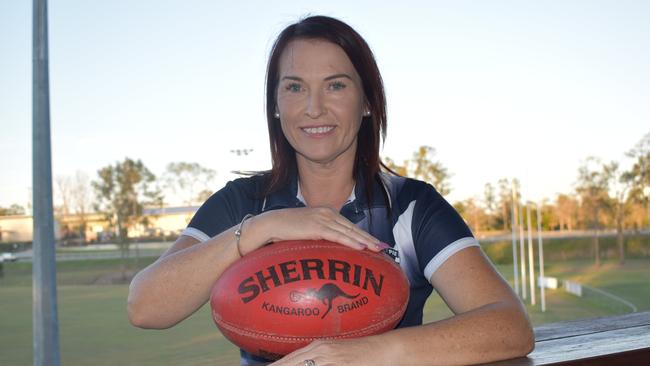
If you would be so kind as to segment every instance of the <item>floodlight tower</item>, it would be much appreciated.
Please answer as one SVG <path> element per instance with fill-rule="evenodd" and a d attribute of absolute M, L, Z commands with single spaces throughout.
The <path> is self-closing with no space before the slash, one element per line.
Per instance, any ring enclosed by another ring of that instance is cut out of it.
<path fill-rule="evenodd" d="M 49 97 L 48 44 L 47 0 L 33 0 L 33 47 L 32 54 L 33 78 L 32 82 L 33 156 L 33 287 L 33 354 L 34 366 L 58 366 L 60 362 L 57 305 L 54 229 L 52 189 L 51 152 Z"/>

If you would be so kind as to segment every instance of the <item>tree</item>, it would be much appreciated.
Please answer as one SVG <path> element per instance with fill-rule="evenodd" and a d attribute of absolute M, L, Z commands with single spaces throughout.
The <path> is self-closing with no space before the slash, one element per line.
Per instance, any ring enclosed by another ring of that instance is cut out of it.
<path fill-rule="evenodd" d="M 0 216 L 20 215 L 24 215 L 25 213 L 25 209 L 21 205 L 17 204 L 14 203 L 7 208 L 4 207 L 0 207 Z"/>
<path fill-rule="evenodd" d="M 55 178 L 56 188 L 56 193 L 60 202 L 59 206 L 54 208 L 58 216 L 64 216 L 70 214 L 70 204 L 72 188 L 72 182 L 70 178 L 66 176 L 60 176 L 60 175 Z"/>
<path fill-rule="evenodd" d="M 55 180 L 56 184 L 56 192 L 60 205 L 56 207 L 57 214 L 60 218 L 65 217 L 70 217 L 73 213 L 78 220 L 78 224 L 70 228 L 67 227 L 63 230 L 76 230 L 81 241 L 85 243 L 86 239 L 87 215 L 92 209 L 91 204 L 92 197 L 91 197 L 89 177 L 81 171 L 77 171 L 74 176 L 57 176 Z"/>
<path fill-rule="evenodd" d="M 394 161 L 389 158 L 385 158 L 386 164 L 389 168 L 400 175 L 415 178 L 432 184 L 440 194 L 444 196 L 450 193 L 451 190 L 449 182 L 450 174 L 440 161 L 434 160 L 435 154 L 435 148 L 428 146 L 421 146 L 418 150 L 413 153 L 411 160 L 406 160 L 402 166 L 397 165 Z"/>
<path fill-rule="evenodd" d="M 206 189 L 199 192 L 196 198 L 197 201 L 202 203 L 203 202 L 207 201 L 208 198 L 214 193 L 212 190 Z"/>
<path fill-rule="evenodd" d="M 512 196 L 512 190 L 511 185 L 508 179 L 504 178 L 498 180 L 498 185 L 499 189 L 497 206 L 499 207 L 500 211 L 500 218 L 502 226 L 502 229 L 504 232 L 509 230 L 511 225 L 511 218 Z"/>
<path fill-rule="evenodd" d="M 394 162 L 391 158 L 387 157 L 386 156 L 383 160 L 385 165 L 394 172 L 401 176 L 407 176 L 408 174 L 407 170 L 408 162 L 409 161 L 405 161 L 403 165 L 399 165 Z"/>
<path fill-rule="evenodd" d="M 203 167 L 197 163 L 179 162 L 172 162 L 167 165 L 163 178 L 164 186 L 172 193 L 181 200 L 183 204 L 187 205 L 200 204 L 213 193 L 213 181 L 216 175 L 216 171 Z"/>
<path fill-rule="evenodd" d="M 633 181 L 630 172 L 622 172 L 619 168 L 619 163 L 613 162 L 603 165 L 602 176 L 607 185 L 609 194 L 606 207 L 615 222 L 617 237 L 617 244 L 619 255 L 619 264 L 624 264 L 625 260 L 624 225 L 625 216 L 629 213 L 631 206 L 631 201 L 629 198 L 629 192 Z"/>
<path fill-rule="evenodd" d="M 484 227 L 487 219 L 487 215 L 484 209 L 477 204 L 478 200 L 475 198 L 469 198 L 462 201 L 456 202 L 453 206 L 464 219 L 472 231 L 479 237 L 483 227 Z"/>
<path fill-rule="evenodd" d="M 576 191 L 580 199 L 581 207 L 585 216 L 587 227 L 593 231 L 593 238 L 592 242 L 594 247 L 595 261 L 596 265 L 600 266 L 599 232 L 601 228 L 601 216 L 609 198 L 608 193 L 608 183 L 602 172 L 602 164 L 600 160 L 593 157 L 589 157 L 582 164 L 579 169 L 578 179 L 576 183 Z"/>
<path fill-rule="evenodd" d="M 118 243 L 120 247 L 122 262 L 122 276 L 126 279 L 126 261 L 129 249 L 128 231 L 136 224 L 142 221 L 143 206 L 161 199 L 161 193 L 150 185 L 155 181 L 155 177 L 140 160 L 133 160 L 125 157 L 125 160 L 102 168 L 98 172 L 98 179 L 92 183 L 97 199 L 97 210 L 105 213 L 111 225 L 117 229 Z"/>
<path fill-rule="evenodd" d="M 630 194 L 632 199 L 639 203 L 643 202 L 647 213 L 648 225 L 650 228 L 650 133 L 647 133 L 631 150 L 626 153 L 627 156 L 635 160 L 633 166 L 626 177 L 631 183 L 631 189 Z"/>
<path fill-rule="evenodd" d="M 577 200 L 573 197 L 569 195 L 565 194 L 558 194 L 555 205 L 555 211 L 557 219 L 557 224 L 560 231 L 566 230 L 570 231 L 574 230 L 576 223 L 577 225 L 578 204 Z"/>
<path fill-rule="evenodd" d="M 450 176 L 447 170 L 440 161 L 434 159 L 436 153 L 435 148 L 428 146 L 421 146 L 413 155 L 408 167 L 409 172 L 412 177 L 431 183 L 441 195 L 445 196 L 450 193 L 451 189 L 449 183 Z"/>
<path fill-rule="evenodd" d="M 90 182 L 88 176 L 83 172 L 77 170 L 73 182 L 73 189 L 71 193 L 72 202 L 72 206 L 79 219 L 79 235 L 83 243 L 86 243 L 87 215 L 91 210 L 92 195 L 90 189 Z"/>
<path fill-rule="evenodd" d="M 484 187 L 484 196 L 483 200 L 485 209 L 486 217 L 486 225 L 488 230 L 491 230 L 493 228 L 494 216 L 496 209 L 496 203 L 495 190 L 491 183 L 486 183 Z"/>

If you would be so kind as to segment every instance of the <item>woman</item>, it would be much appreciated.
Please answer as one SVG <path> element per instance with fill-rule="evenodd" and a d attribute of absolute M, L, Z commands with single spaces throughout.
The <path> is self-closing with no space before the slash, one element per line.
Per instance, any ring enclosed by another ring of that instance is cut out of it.
<path fill-rule="evenodd" d="M 271 53 L 267 73 L 267 116 L 273 164 L 270 172 L 235 180 L 216 193 L 201 207 L 184 232 L 169 250 L 135 277 L 130 288 L 128 307 L 131 323 L 142 328 L 168 328 L 180 322 L 201 307 L 209 298 L 211 287 L 225 269 L 244 255 L 272 242 L 296 239 L 326 239 L 357 249 L 377 251 L 393 246 L 400 254 L 402 268 L 410 281 L 410 296 L 407 312 L 397 329 L 378 335 L 350 340 L 316 342 L 277 361 L 274 365 L 401 365 L 468 364 L 522 356 L 531 351 L 534 342 L 530 324 L 522 304 L 486 258 L 464 222 L 449 204 L 428 184 L 386 173 L 379 158 L 380 136 L 385 138 L 386 124 L 385 100 L 381 78 L 371 51 L 365 41 L 349 26 L 333 18 L 314 16 L 286 28 L 278 37 Z M 422 326 L 422 307 L 434 287 L 456 315 L 448 319 Z M 242 351 L 242 364 L 251 365 L 265 362 Z M 176 294 L 173 298 L 160 298 L 159 293 Z"/>

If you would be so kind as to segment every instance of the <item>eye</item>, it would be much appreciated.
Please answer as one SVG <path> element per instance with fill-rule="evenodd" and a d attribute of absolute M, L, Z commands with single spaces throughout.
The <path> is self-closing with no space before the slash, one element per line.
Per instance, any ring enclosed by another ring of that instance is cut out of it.
<path fill-rule="evenodd" d="M 346 88 L 346 84 L 340 81 L 333 81 L 333 82 L 329 84 L 329 89 L 334 90 L 341 90 L 345 88 Z"/>
<path fill-rule="evenodd" d="M 289 91 L 290 92 L 300 92 L 302 89 L 301 85 L 297 83 L 290 83 L 285 86 L 285 90 Z"/>

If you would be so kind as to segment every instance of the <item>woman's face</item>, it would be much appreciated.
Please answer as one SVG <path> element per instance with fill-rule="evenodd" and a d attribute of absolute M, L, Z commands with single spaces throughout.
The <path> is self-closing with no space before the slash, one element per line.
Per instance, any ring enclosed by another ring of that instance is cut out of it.
<path fill-rule="evenodd" d="M 279 71 L 279 83 L 277 93 L 277 107 L 280 117 L 283 133 L 296 152 L 298 161 L 305 160 L 326 165 L 338 159 L 354 161 L 356 150 L 356 139 L 361 123 L 365 105 L 361 79 L 346 54 L 338 45 L 322 40 L 305 40 L 299 39 L 290 42 L 280 56 Z"/>

